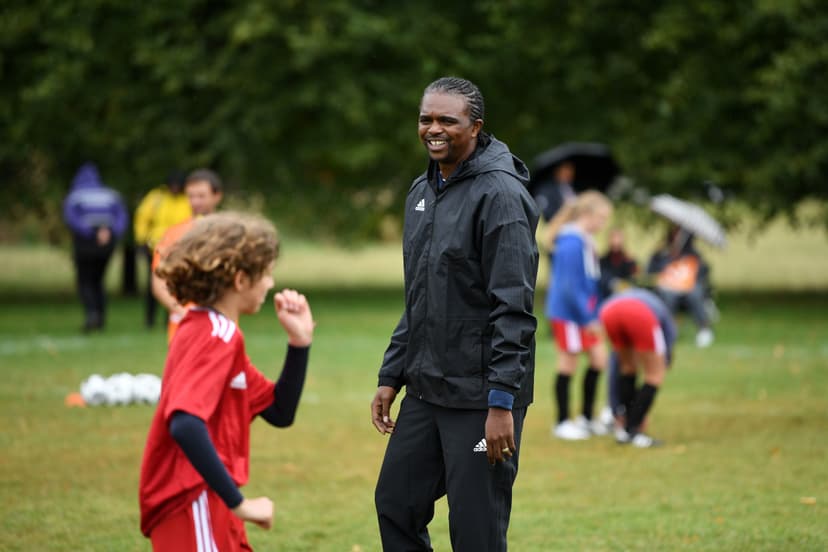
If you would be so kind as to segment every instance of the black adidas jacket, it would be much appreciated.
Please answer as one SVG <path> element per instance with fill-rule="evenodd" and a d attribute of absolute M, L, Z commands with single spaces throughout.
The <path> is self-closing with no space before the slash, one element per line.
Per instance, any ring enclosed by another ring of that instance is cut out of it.
<path fill-rule="evenodd" d="M 413 182 L 406 199 L 403 244 L 405 287 L 405 311 L 391 339 L 379 372 L 379 384 L 401 389 L 430 403 L 453 408 L 487 409 L 489 389 L 497 389 L 513 394 L 515 409 L 532 403 L 536 320 L 532 312 L 538 261 L 535 233 L 538 217 L 536 204 L 525 188 L 529 172 L 521 160 L 512 155 L 505 144 L 482 132 L 475 152 L 454 171 L 442 190 L 438 191 L 438 167 L 432 160 L 427 171 Z"/>

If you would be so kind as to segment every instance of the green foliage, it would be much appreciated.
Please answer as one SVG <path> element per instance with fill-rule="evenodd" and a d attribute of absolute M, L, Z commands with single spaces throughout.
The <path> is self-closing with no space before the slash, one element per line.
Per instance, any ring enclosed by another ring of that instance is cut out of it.
<path fill-rule="evenodd" d="M 11 184 L 0 188 L 0 211 L 6 220 L 19 220 L 28 212 L 48 221 L 80 162 L 97 160 L 106 181 L 121 190 L 132 204 L 172 168 L 209 165 L 227 178 L 232 194 L 263 192 L 280 219 L 302 231 L 348 239 L 375 235 L 391 214 L 397 217 L 410 180 L 425 167 L 425 155 L 415 136 L 415 110 L 424 85 L 443 74 L 460 74 L 478 82 L 487 100 L 487 126 L 525 160 L 561 141 L 577 139 L 609 142 L 629 176 L 648 189 L 694 196 L 708 179 L 749 202 L 766 218 L 788 212 L 804 198 L 828 198 L 828 110 L 826 86 L 828 14 L 816 0 L 789 2 L 762 0 L 627 3 L 615 0 L 438 2 L 312 1 L 222 3 L 188 0 L 172 4 L 111 2 L 106 0 L 5 2 L 0 22 L 0 170 Z"/>

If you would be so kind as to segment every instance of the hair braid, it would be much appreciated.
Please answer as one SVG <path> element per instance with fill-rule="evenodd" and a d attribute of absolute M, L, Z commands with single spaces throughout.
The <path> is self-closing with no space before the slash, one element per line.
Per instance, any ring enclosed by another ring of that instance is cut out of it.
<path fill-rule="evenodd" d="M 484 99 L 480 91 L 476 85 L 468 80 L 457 77 L 442 77 L 429 84 L 425 89 L 423 94 L 424 96 L 429 93 L 438 92 L 462 96 L 466 101 L 467 108 L 472 121 L 478 120 L 483 120 L 485 112 Z"/>

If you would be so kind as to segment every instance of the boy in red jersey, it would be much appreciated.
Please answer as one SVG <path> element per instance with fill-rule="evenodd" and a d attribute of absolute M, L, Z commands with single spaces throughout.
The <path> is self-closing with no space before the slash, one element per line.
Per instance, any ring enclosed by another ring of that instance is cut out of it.
<path fill-rule="evenodd" d="M 253 366 L 246 354 L 242 334 L 238 326 L 239 315 L 257 313 L 273 284 L 272 271 L 279 245 L 274 227 L 263 219 L 235 214 L 217 214 L 199 219 L 172 249 L 157 269 L 176 299 L 197 304 L 185 316 L 171 344 L 163 376 L 161 396 L 149 433 L 142 464 L 139 492 L 142 533 L 152 540 L 153 550 L 184 552 L 251 550 L 246 538 L 243 520 L 269 529 L 273 516 L 273 503 L 266 497 L 244 498 L 238 488 L 248 481 L 250 423 L 257 415 L 278 428 L 292 424 L 303 386 L 314 325 L 309 305 L 304 296 L 288 288 L 273 296 L 277 317 L 288 335 L 288 348 L 282 372 L 275 385 Z"/>

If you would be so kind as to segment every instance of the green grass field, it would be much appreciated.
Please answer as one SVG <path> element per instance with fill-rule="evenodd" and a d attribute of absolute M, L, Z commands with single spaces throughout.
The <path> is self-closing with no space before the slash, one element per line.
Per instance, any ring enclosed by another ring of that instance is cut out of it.
<path fill-rule="evenodd" d="M 727 550 L 740 551 L 828 551 L 828 292 L 769 293 L 723 291 L 719 299 L 722 316 L 713 348 L 696 350 L 689 325 L 679 341 L 676 363 L 656 404 L 650 429 L 668 444 L 658 450 L 631 450 L 602 437 L 583 443 L 563 443 L 548 436 L 554 408 L 549 393 L 555 358 L 546 330 L 539 331 L 535 401 L 527 417 L 510 530 L 510 547 L 517 551 Z M 161 329 L 145 331 L 139 299 L 114 298 L 105 334 L 79 336 L 80 310 L 71 292 L 71 277 L 59 250 L 1 248 L 0 257 L 6 270 L 0 281 L 0 425 L 0 550 L 148 551 L 151 547 L 138 531 L 137 482 L 142 449 L 153 410 L 150 406 L 66 408 L 62 398 L 91 373 L 162 372 L 166 340 Z M 291 285 L 304 280 L 318 324 L 309 377 L 295 426 L 279 431 L 258 420 L 253 426 L 250 495 L 267 494 L 277 503 L 276 525 L 269 533 L 250 526 L 250 540 L 258 551 L 379 551 L 372 492 L 386 441 L 370 426 L 368 405 L 375 389 L 377 368 L 403 302 L 398 283 L 398 247 L 363 250 L 357 256 L 305 245 L 286 250 L 276 276 Z M 251 358 L 265 373 L 277 375 L 286 341 L 270 308 L 242 321 Z M 435 551 L 449 550 L 446 500 L 440 500 L 431 530 Z M 824 273 L 796 287 L 827 289 Z M 819 265 L 817 240 L 803 252 Z"/>

